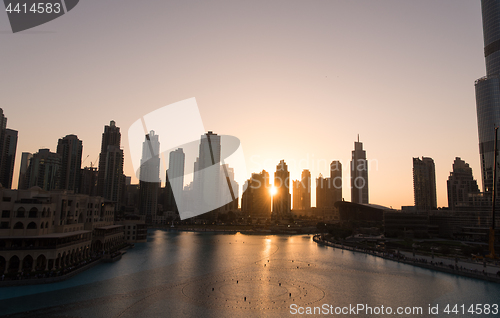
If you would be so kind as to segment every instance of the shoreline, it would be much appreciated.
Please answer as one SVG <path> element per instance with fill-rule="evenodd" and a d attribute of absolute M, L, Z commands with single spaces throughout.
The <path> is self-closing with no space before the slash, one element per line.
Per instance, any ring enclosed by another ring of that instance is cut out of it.
<path fill-rule="evenodd" d="M 387 255 L 379 254 L 375 252 L 369 252 L 351 247 L 341 245 L 327 241 L 321 240 L 319 235 L 313 235 L 313 241 L 323 246 L 327 246 L 335 248 L 366 254 L 401 263 L 431 270 L 455 275 L 464 277 L 477 279 L 496 283 L 500 283 L 500 276 L 486 273 L 469 270 L 462 270 L 456 269 L 452 264 L 448 264 L 438 265 L 438 262 L 431 264 L 427 263 L 417 262 L 415 259 L 413 260 L 404 259 Z M 414 257 L 418 258 L 418 254 Z M 453 270 L 450 266 L 454 267 Z"/>

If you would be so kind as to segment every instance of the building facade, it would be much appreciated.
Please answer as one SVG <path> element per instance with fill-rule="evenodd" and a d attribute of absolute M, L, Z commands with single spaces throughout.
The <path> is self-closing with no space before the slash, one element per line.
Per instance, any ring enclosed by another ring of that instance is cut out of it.
<path fill-rule="evenodd" d="M 482 178 L 483 192 L 491 192 L 493 184 L 493 176 L 495 127 L 500 126 L 500 80 L 499 76 L 500 70 L 500 22 L 500 2 L 496 0 L 481 0 L 484 42 L 484 51 L 486 66 L 486 76 L 475 81 L 476 103 L 478 130 L 480 159 Z"/>
<path fill-rule="evenodd" d="M 152 131 L 144 138 L 140 170 L 139 197 L 140 205 L 139 210 L 140 214 L 146 216 L 146 223 L 152 223 L 154 218 L 155 218 L 158 210 L 158 196 L 161 184 L 160 181 L 160 160 L 159 156 L 160 148 L 159 136 Z"/>
<path fill-rule="evenodd" d="M 1 157 L 2 157 L 0 165 L 0 182 L 4 188 L 10 189 L 12 186 L 12 184 L 16 152 L 18 137 L 18 131 L 10 129 L 5 129 L 2 135 L 3 140 L 2 141 Z"/>
<path fill-rule="evenodd" d="M 28 188 L 37 186 L 46 191 L 60 189 L 61 156 L 57 153 L 53 153 L 48 149 L 39 149 L 38 153 L 33 154 L 29 165 L 27 174 L 28 184 Z"/>
<path fill-rule="evenodd" d="M 24 189 L 28 189 L 29 184 L 27 183 L 29 182 L 28 175 L 28 170 L 30 162 L 30 161 L 33 155 L 31 153 L 27 152 L 23 152 L 21 158 L 21 162 L 19 172 L 18 189 L 22 190 Z"/>
<path fill-rule="evenodd" d="M 271 220 L 271 186 L 269 177 L 269 173 L 264 170 L 259 173 L 253 173 L 250 179 L 247 180 L 243 191 L 241 209 L 243 214 L 252 218 L 261 218 Z"/>

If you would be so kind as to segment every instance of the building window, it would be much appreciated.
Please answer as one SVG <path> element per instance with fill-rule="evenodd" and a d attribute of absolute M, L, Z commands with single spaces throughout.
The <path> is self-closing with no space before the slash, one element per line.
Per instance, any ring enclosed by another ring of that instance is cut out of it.
<path fill-rule="evenodd" d="M 3 210 L 2 213 L 2 218 L 9 218 L 10 216 L 10 210 Z"/>

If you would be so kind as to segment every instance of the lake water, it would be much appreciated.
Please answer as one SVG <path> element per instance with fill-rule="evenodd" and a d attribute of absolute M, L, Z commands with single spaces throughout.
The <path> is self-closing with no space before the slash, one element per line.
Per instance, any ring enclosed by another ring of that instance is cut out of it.
<path fill-rule="evenodd" d="M 359 253 L 354 253 L 317 245 L 310 236 L 258 236 L 235 234 L 230 235 L 181 232 L 177 233 L 153 230 L 147 243 L 138 244 L 115 263 L 102 263 L 66 281 L 41 285 L 0 288 L 0 315 L 23 313 L 13 316 L 34 317 L 266 317 L 281 317 L 302 316 L 298 313 L 328 308 L 334 316 L 355 316 L 352 311 L 345 310 L 360 305 L 371 307 L 372 314 L 364 309 L 356 313 L 359 317 L 384 316 L 374 314 L 384 306 L 384 314 L 389 306 L 394 317 L 498 317 L 493 307 L 488 315 L 466 313 L 472 304 L 500 304 L 500 285 L 423 269 Z M 397 314 L 398 306 L 407 311 L 415 307 L 422 308 L 422 314 Z M 458 305 L 459 314 L 443 312 L 447 304 Z M 439 315 L 429 315 L 429 306 L 438 308 Z"/>

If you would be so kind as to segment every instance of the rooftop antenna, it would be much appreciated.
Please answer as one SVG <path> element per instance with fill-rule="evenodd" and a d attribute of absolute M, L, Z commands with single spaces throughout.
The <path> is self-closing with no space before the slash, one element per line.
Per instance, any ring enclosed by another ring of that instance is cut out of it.
<path fill-rule="evenodd" d="M 358 135 L 358 139 L 357 137 L 359 143 L 359 133 Z"/>

